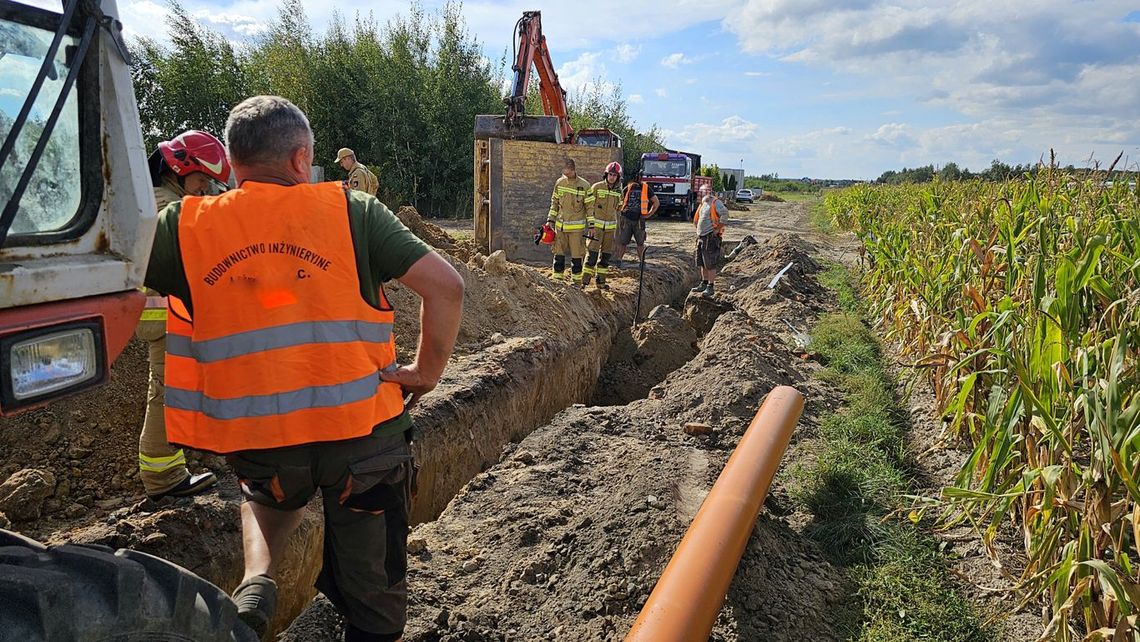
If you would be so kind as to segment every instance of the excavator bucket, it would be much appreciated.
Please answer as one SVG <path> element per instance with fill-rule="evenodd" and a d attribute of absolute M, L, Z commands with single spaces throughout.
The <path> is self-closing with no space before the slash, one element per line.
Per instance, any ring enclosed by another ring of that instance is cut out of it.
<path fill-rule="evenodd" d="M 557 143 L 569 142 L 563 140 L 558 118 L 554 116 L 520 116 L 509 122 L 506 117 L 497 115 L 476 115 L 474 131 L 476 140 L 484 140 L 490 138 L 500 138 Z"/>

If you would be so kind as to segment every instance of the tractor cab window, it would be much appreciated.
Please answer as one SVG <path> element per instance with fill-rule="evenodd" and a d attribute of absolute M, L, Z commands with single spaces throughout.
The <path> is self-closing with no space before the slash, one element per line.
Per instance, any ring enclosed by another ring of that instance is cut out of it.
<path fill-rule="evenodd" d="M 91 165 L 99 178 L 100 156 L 84 158 L 84 150 L 92 147 L 83 137 L 97 132 L 97 118 L 93 128 L 83 112 L 92 107 L 81 102 L 97 103 L 97 97 L 81 100 L 77 97 L 93 84 L 87 71 L 71 73 L 74 66 L 82 64 L 83 47 L 75 29 L 61 26 L 62 14 L 12 2 L 0 1 L 0 145 L 0 245 L 8 246 L 50 243 L 77 237 L 91 225 L 93 210 L 90 203 L 84 208 L 84 197 L 100 196 L 102 190 L 90 188 Z M 63 31 L 57 48 L 51 51 L 57 31 Z M 51 115 L 58 109 L 54 124 Z"/>

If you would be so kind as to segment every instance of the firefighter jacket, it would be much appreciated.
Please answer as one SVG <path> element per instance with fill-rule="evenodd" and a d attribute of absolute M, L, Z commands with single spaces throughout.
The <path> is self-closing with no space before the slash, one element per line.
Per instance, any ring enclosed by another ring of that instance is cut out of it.
<path fill-rule="evenodd" d="M 136 334 L 139 339 L 145 341 L 155 341 L 162 338 L 165 332 L 164 327 L 167 317 L 167 300 L 155 291 L 143 288 L 147 296 L 146 302 Z M 181 200 L 185 193 L 177 179 L 168 173 L 164 173 L 159 185 L 153 188 L 157 211 L 161 212 L 168 204 Z"/>
<path fill-rule="evenodd" d="M 241 188 L 216 197 L 185 197 L 178 225 L 178 244 L 193 306 L 191 325 L 167 334 L 165 418 L 169 442 L 217 453 L 273 448 L 354 438 L 369 434 L 375 426 L 404 413 L 400 385 L 379 380 L 379 371 L 395 368 L 394 311 L 381 294 L 381 305 L 375 308 L 363 299 L 343 187 L 338 182 L 287 186 L 246 181 Z"/>
<path fill-rule="evenodd" d="M 590 194 L 591 188 L 590 184 L 581 177 L 570 179 L 562 175 L 557 181 L 551 197 L 551 205 L 547 220 L 554 224 L 556 231 L 580 231 L 585 230 L 588 216 L 586 200 Z"/>
<path fill-rule="evenodd" d="M 346 182 L 351 189 L 361 191 L 374 196 L 377 194 L 379 185 L 378 178 L 365 166 L 358 161 L 349 172 Z"/>
<path fill-rule="evenodd" d="M 588 224 L 595 229 L 605 231 L 617 229 L 617 219 L 622 203 L 622 194 L 620 182 L 612 187 L 603 179 L 591 186 L 591 194 L 587 198 L 589 207 Z"/>

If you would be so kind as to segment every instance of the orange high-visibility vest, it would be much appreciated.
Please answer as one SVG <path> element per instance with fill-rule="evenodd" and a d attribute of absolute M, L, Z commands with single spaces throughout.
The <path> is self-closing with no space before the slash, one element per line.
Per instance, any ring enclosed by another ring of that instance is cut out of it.
<path fill-rule="evenodd" d="M 399 416 L 405 410 L 399 384 L 380 382 L 379 371 L 395 367 L 394 312 L 381 293 L 381 310 L 362 299 L 344 189 L 338 182 L 286 186 L 246 181 L 240 188 L 215 197 L 187 197 L 183 202 L 179 226 L 179 245 L 194 308 L 192 324 L 168 335 L 165 410 L 168 440 L 173 444 L 219 453 L 349 439 L 369 434 L 376 425 Z"/>
<path fill-rule="evenodd" d="M 644 182 L 641 182 L 641 193 L 640 197 L 641 213 L 641 218 L 648 218 L 649 214 L 649 207 L 648 184 Z M 624 211 L 628 203 L 629 198 L 633 188 L 632 184 L 626 186 L 622 206 L 622 211 Z"/>
<path fill-rule="evenodd" d="M 716 210 L 716 203 L 720 202 L 718 198 L 714 198 L 709 206 L 711 215 L 713 222 L 713 227 L 718 236 L 723 236 L 724 226 L 721 224 L 719 216 Z M 698 223 L 700 212 L 704 204 L 698 206 L 693 218 L 694 226 Z"/>
<path fill-rule="evenodd" d="M 180 346 L 191 345 L 193 328 L 190 315 L 183 301 L 173 296 L 169 296 L 165 298 L 167 303 L 166 318 L 166 342 L 168 346 L 172 344 L 176 346 L 175 353 L 166 352 L 164 386 L 187 390 L 201 390 L 201 379 L 197 362 L 191 356 L 182 356 L 187 350 L 178 350 Z M 164 410 L 164 418 L 168 417 Z"/>

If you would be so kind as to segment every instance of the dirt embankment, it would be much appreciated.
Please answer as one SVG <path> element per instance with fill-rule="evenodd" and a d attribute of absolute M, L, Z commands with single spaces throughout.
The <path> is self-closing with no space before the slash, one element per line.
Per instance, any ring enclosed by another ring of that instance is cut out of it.
<path fill-rule="evenodd" d="M 784 235 L 744 250 L 725 270 L 721 293 L 711 300 L 688 297 L 684 318 L 709 319 L 709 332 L 699 339 L 699 351 L 661 381 L 651 383 L 652 366 L 640 369 L 663 355 L 692 353 L 692 329 L 678 328 L 676 312 L 658 311 L 656 319 L 628 338 L 634 347 L 615 347 L 616 364 L 627 364 L 649 396 L 621 406 L 571 407 L 518 443 L 504 447 L 498 463 L 466 485 L 437 520 L 417 526 L 411 537 L 409 640 L 441 642 L 508 640 L 615 640 L 623 637 L 715 478 L 767 392 L 776 385 L 795 385 L 809 395 L 809 417 L 834 394 L 812 383 L 809 374 L 817 365 L 800 357 L 784 321 L 803 327 L 830 304 L 812 276 L 818 269 L 805 243 Z M 848 588 L 842 576 L 795 525 L 777 517 L 761 517 L 713 634 L 715 640 L 839 640 L 840 609 Z M 282 637 L 286 640 L 339 640 L 338 618 L 320 597 Z M 708 424 L 708 434 L 689 435 L 682 428 L 687 421 Z M 795 264 L 774 288 L 767 288 L 772 276 L 790 262 Z M 603 386 L 620 385 L 621 371 Z M 813 423 L 805 420 L 799 430 L 811 432 Z"/>
<path fill-rule="evenodd" d="M 456 353 L 440 386 L 414 411 L 421 470 L 421 493 L 414 520 L 436 516 L 463 484 L 498 459 L 502 444 L 520 439 L 566 406 L 589 400 L 614 332 L 632 319 L 636 281 L 627 275 L 614 279 L 610 292 L 584 291 L 550 279 L 547 271 L 509 264 L 500 256 L 482 256 L 405 208 L 398 215 L 454 265 L 466 281 L 465 310 Z M 228 591 L 236 587 L 242 569 L 237 484 L 220 458 L 190 456 L 194 470 L 206 466 L 220 475 L 219 491 L 190 499 L 146 501 L 137 474 L 137 440 L 145 406 L 147 374 L 146 346 L 134 341 L 113 367 L 111 385 L 4 422 L 0 435 L 0 483 L 23 469 L 40 470 L 17 477 L 20 505 L 33 500 L 34 505 L 14 516 L 12 529 L 51 543 L 76 542 L 128 547 L 162 556 L 194 571 Z M 319 566 L 323 526 L 318 507 L 310 510 L 284 565 L 277 629 L 283 627 L 313 595 L 312 580 Z M 647 266 L 644 298 L 650 305 L 671 300 L 692 283 L 684 255 L 666 252 Z M 413 358 L 418 330 L 418 296 L 394 282 L 385 287 L 397 310 L 396 337 L 401 361 Z"/>

